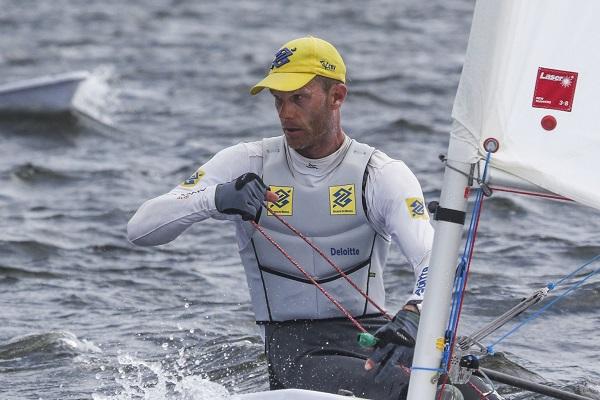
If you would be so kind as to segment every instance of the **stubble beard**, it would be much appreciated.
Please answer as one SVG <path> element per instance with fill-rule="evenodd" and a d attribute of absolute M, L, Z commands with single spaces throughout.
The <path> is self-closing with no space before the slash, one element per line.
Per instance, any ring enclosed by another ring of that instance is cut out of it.
<path fill-rule="evenodd" d="M 315 158 L 310 155 L 320 152 L 319 151 L 323 146 L 329 146 L 328 139 L 333 139 L 333 120 L 331 115 L 325 111 L 314 116 L 316 117 L 312 121 L 317 121 L 306 128 L 307 131 L 305 136 L 296 140 L 291 140 L 286 137 L 286 139 L 288 146 L 307 158 Z"/>

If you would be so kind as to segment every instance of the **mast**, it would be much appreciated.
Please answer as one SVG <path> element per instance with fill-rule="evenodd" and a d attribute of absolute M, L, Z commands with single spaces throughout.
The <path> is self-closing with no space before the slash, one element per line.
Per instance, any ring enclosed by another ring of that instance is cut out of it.
<path fill-rule="evenodd" d="M 434 371 L 439 368 L 443 349 L 437 348 L 436 343 L 439 338 L 443 338 L 446 329 L 449 316 L 449 307 L 457 262 L 457 257 L 461 243 L 464 223 L 438 219 L 435 226 L 434 244 L 432 250 L 427 287 L 424 297 L 411 374 L 407 400 L 433 400 L 436 394 L 438 373 Z M 465 189 L 468 185 L 468 175 L 470 171 L 470 164 L 456 160 L 468 159 L 473 150 L 469 144 L 459 140 L 452 136 L 450 140 L 447 165 L 465 173 L 464 175 L 450 168 L 445 169 L 439 207 L 464 213 L 467 207 L 467 199 L 465 195 Z"/>

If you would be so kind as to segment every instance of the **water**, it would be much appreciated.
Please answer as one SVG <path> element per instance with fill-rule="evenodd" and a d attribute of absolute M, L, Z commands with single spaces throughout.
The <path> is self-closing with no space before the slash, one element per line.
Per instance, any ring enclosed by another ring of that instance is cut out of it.
<path fill-rule="evenodd" d="M 447 146 L 451 107 L 464 55 L 473 5 L 471 0 L 440 1 L 279 1 L 210 2 L 206 1 L 84 2 L 62 0 L 46 2 L 0 0 L 0 65 L 4 82 L 47 74 L 82 69 L 93 71 L 93 78 L 79 95 L 75 114 L 49 115 L 2 114 L 0 123 L 0 399 L 220 399 L 234 393 L 264 390 L 268 385 L 261 340 L 254 324 L 231 225 L 210 221 L 193 227 L 172 244 L 150 249 L 136 248 L 125 241 L 125 223 L 143 200 L 164 193 L 184 179 L 214 152 L 229 145 L 280 133 L 270 95 L 248 96 L 248 88 L 262 77 L 276 48 L 289 39 L 310 33 L 336 43 L 348 64 L 350 95 L 343 109 L 344 126 L 349 135 L 383 149 L 391 156 L 405 160 L 420 179 L 428 201 L 438 199 L 442 168 L 437 157 Z M 578 207 L 498 194 L 486 202 L 463 320 L 466 332 L 493 318 L 528 293 L 564 275 L 600 251 L 595 233 L 600 229 L 599 213 Z M 597 361 L 599 281 L 593 278 L 572 296 L 560 302 L 543 317 L 496 347 L 508 357 L 492 361 L 506 371 L 543 376 L 554 385 L 599 397 L 600 367 Z M 392 309 L 401 304 L 413 279 L 401 254 L 394 248 L 386 276 Z M 535 397 L 505 388 L 511 399 Z"/>

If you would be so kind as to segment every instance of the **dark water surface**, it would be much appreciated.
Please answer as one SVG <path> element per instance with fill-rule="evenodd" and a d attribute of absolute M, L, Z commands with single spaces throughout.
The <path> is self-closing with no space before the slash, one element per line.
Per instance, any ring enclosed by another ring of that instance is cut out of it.
<path fill-rule="evenodd" d="M 249 96 L 248 89 L 265 74 L 274 50 L 287 40 L 310 33 L 336 43 L 348 65 L 350 94 L 343 111 L 344 127 L 351 136 L 379 147 L 409 165 L 420 179 L 428 201 L 438 199 L 443 169 L 437 158 L 447 147 L 451 108 L 462 65 L 474 3 L 470 0 L 396 1 L 183 1 L 0 1 L 0 82 L 80 69 L 94 71 L 77 107 L 103 124 L 77 113 L 59 115 L 1 114 L 0 127 L 0 399 L 218 399 L 229 393 L 263 390 L 268 386 L 261 341 L 253 321 L 232 227 L 214 220 L 193 227 L 172 244 L 150 249 L 132 247 L 125 239 L 125 223 L 144 200 L 162 194 L 184 179 L 215 152 L 228 145 L 280 134 L 270 95 Z M 465 333 L 500 314 L 522 297 L 573 269 L 600 252 L 600 213 L 572 205 L 498 194 L 486 201 L 463 319 Z M 511 361 L 493 360 L 499 368 L 525 376 L 535 373 L 554 384 L 599 398 L 600 365 L 598 361 L 600 281 L 592 279 L 537 320 L 496 347 Z M 402 303 L 414 279 L 401 254 L 394 248 L 386 276 L 392 309 Z M 506 389 L 512 399 L 541 398 Z"/>

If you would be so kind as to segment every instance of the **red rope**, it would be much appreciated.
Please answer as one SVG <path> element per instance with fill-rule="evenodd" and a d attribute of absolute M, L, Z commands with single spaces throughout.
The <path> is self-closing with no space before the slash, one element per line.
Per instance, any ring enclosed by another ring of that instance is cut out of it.
<path fill-rule="evenodd" d="M 315 286 L 355 325 L 362 333 L 367 333 L 366 329 L 336 300 L 332 296 L 309 274 L 299 265 L 297 261 L 292 258 L 263 228 L 255 222 L 251 221 L 252 225 L 272 244 Z"/>
<path fill-rule="evenodd" d="M 294 233 L 302 239 L 325 260 L 357 291 L 371 304 L 379 311 L 389 320 L 393 319 L 389 314 L 365 293 L 349 276 L 326 255 L 322 250 L 312 243 L 309 239 L 290 224 L 281 217 L 274 212 L 271 214 Z"/>
<path fill-rule="evenodd" d="M 482 392 L 477 386 L 470 382 L 467 382 L 467 383 L 479 396 L 481 400 L 488 400 L 488 399 L 487 395 Z"/>
<path fill-rule="evenodd" d="M 490 186 L 490 189 L 496 191 L 512 193 L 532 196 L 553 199 L 557 200 L 572 201 L 571 199 L 562 196 L 556 195 L 546 194 L 519 190 L 507 188 Z"/>

